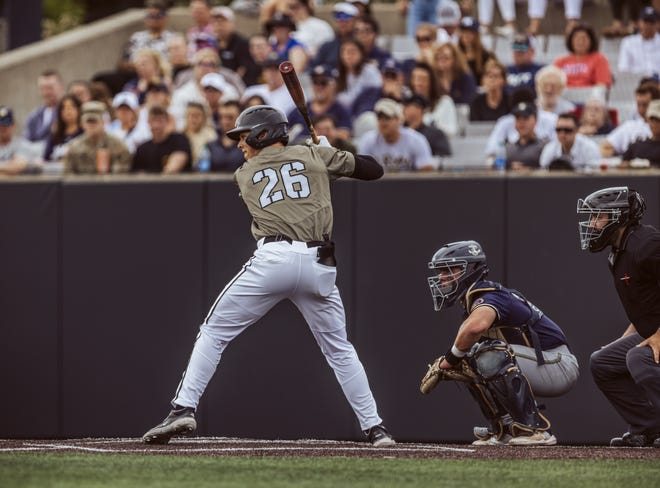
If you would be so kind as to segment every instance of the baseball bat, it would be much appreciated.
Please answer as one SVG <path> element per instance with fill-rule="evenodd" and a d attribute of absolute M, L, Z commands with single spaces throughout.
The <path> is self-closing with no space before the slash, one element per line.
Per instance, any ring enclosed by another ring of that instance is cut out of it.
<path fill-rule="evenodd" d="M 314 128 L 306 103 L 305 96 L 300 83 L 299 79 L 291 62 L 285 61 L 279 65 L 279 70 L 286 86 L 298 110 L 302 115 L 313 142 L 315 144 L 319 144 L 319 140 Z"/>

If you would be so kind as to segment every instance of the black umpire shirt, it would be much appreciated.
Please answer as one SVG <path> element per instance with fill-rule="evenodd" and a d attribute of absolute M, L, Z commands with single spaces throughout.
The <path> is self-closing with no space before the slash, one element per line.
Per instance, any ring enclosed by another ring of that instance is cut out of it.
<path fill-rule="evenodd" d="M 613 263 L 610 267 L 614 279 L 614 283 L 628 318 L 642 337 L 647 338 L 655 333 L 660 325 L 660 232 L 652 226 L 642 225 L 635 225 L 626 231 L 621 248 L 611 255 L 610 262 L 614 259 Z"/>

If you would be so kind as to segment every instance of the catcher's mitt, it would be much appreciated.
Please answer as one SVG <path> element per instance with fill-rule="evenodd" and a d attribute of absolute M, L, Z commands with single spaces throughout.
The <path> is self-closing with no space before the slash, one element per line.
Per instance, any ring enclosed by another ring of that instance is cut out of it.
<path fill-rule="evenodd" d="M 460 361 L 455 367 L 448 369 L 444 369 L 440 368 L 440 364 L 444 358 L 444 355 L 435 360 L 433 364 L 429 365 L 429 369 L 421 381 L 420 389 L 421 393 L 426 394 L 430 392 L 437 385 L 439 381 L 449 381 L 472 382 L 476 374 L 466 361 Z"/>

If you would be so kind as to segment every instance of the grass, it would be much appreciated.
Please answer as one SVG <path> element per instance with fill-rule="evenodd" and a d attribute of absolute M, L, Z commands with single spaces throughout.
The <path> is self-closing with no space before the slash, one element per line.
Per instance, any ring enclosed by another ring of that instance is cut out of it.
<path fill-rule="evenodd" d="M 394 459 L 320 458 L 278 458 L 149 456 L 86 454 L 2 453 L 0 457 L 0 486 L 10 488 L 37 487 L 41 488 L 154 487 L 200 488 L 209 487 L 315 487 L 424 487 L 434 486 L 467 488 L 489 486 L 534 488 L 572 486 L 587 488 L 656 486 L 660 477 L 660 465 L 657 461 L 623 460 L 540 460 L 514 461 Z"/>

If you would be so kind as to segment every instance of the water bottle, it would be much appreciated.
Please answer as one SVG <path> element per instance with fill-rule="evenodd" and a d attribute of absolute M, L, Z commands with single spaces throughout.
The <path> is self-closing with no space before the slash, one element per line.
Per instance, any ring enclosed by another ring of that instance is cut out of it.
<path fill-rule="evenodd" d="M 506 172 L 506 150 L 504 141 L 500 141 L 497 148 L 493 165 L 493 169 L 498 172 Z"/>
<path fill-rule="evenodd" d="M 207 145 L 205 145 L 200 154 L 198 165 L 198 172 L 209 172 L 211 165 L 211 158 L 210 151 Z"/>

